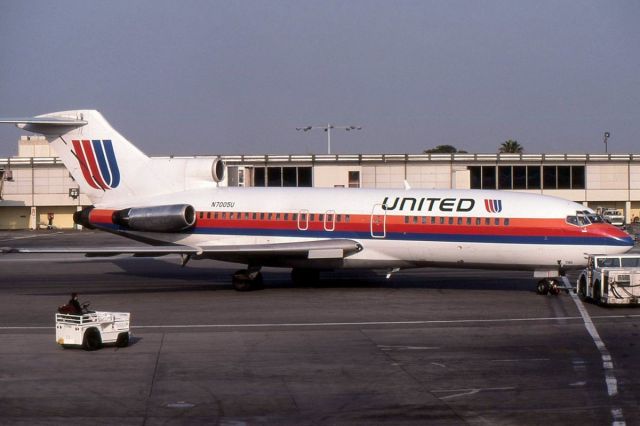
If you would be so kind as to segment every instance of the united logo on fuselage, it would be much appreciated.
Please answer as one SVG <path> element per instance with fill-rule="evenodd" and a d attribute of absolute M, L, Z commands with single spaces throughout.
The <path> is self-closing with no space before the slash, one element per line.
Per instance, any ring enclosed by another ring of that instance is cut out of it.
<path fill-rule="evenodd" d="M 73 147 L 81 168 L 84 177 L 86 181 L 92 188 L 106 190 L 118 187 L 120 180 L 120 174 L 116 158 L 111 140 L 72 140 Z"/>
<path fill-rule="evenodd" d="M 502 200 L 489 199 L 485 199 L 485 207 L 488 212 L 493 213 L 498 213 L 502 211 Z"/>

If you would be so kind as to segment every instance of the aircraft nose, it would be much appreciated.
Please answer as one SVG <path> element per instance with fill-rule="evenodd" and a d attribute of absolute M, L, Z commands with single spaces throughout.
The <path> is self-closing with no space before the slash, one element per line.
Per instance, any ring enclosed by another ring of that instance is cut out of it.
<path fill-rule="evenodd" d="M 606 225 L 606 227 L 603 231 L 604 234 L 609 241 L 610 245 L 617 246 L 627 251 L 634 246 L 634 241 L 633 237 L 624 231 L 612 225 Z"/>

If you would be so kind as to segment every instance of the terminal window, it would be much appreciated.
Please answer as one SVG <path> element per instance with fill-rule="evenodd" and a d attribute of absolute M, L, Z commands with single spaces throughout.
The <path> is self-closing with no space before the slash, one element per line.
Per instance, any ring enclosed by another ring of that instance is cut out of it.
<path fill-rule="evenodd" d="M 312 168 L 308 166 L 298 167 L 292 167 L 270 166 L 268 167 L 255 167 L 253 170 L 253 178 L 254 186 L 259 187 L 312 187 Z"/>
<path fill-rule="evenodd" d="M 360 171 L 349 171 L 348 174 L 348 187 L 351 188 L 359 188 L 360 186 Z"/>
<path fill-rule="evenodd" d="M 516 190 L 533 189 L 585 189 L 585 166 L 542 166 L 503 165 L 499 166 L 469 166 L 470 176 L 470 188 L 475 189 L 512 189 Z"/>

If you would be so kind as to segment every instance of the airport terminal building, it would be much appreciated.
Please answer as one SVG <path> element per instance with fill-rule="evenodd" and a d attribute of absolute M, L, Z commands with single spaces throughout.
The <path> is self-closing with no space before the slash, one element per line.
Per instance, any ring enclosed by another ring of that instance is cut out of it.
<path fill-rule="evenodd" d="M 336 155 L 256 155 L 222 156 L 227 165 L 227 175 L 222 184 L 228 186 L 394 188 L 403 188 L 405 179 L 413 189 L 496 189 L 529 192 L 555 196 L 582 203 L 592 208 L 603 207 L 623 210 L 627 224 L 640 215 L 640 154 L 455 154 L 358 154 Z M 45 139 L 40 136 L 21 136 L 18 156 L 0 159 L 0 229 L 35 229 L 51 225 L 56 228 L 74 228 L 72 213 L 91 204 Z M 213 156 L 195 158 L 216 160 Z"/>

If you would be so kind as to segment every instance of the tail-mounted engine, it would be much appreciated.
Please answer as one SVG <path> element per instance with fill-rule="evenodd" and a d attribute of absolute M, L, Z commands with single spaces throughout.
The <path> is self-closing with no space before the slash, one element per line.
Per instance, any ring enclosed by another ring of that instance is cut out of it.
<path fill-rule="evenodd" d="M 115 211 L 111 210 L 103 210 L 90 207 L 84 209 L 74 214 L 74 222 L 91 229 L 98 227 L 112 227 L 115 225 L 131 230 L 149 232 L 179 232 L 190 228 L 195 224 L 196 218 L 195 210 L 191 205 L 183 204 L 176 205 L 167 205 L 147 207 L 135 207 Z"/>

